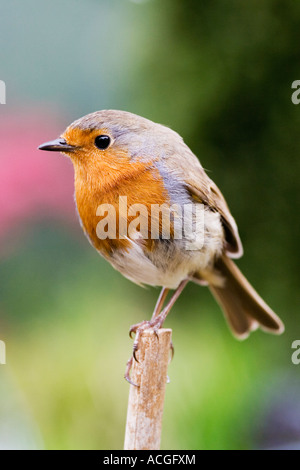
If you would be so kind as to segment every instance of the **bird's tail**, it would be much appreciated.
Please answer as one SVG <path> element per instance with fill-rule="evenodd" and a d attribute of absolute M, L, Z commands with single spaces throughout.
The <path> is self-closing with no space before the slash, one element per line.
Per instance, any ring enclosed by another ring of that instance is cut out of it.
<path fill-rule="evenodd" d="M 247 338 L 250 332 L 260 327 L 265 331 L 275 334 L 281 334 L 284 330 L 284 325 L 280 319 L 270 308 L 257 293 L 231 259 L 225 255 L 216 261 L 215 266 L 224 280 L 223 287 L 219 286 L 209 285 L 211 291 L 220 305 L 231 328 L 235 336 L 241 339 Z"/>

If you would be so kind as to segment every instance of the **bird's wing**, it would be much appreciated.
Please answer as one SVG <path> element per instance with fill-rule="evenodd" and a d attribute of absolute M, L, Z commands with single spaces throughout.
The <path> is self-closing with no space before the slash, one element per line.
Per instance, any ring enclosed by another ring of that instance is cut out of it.
<path fill-rule="evenodd" d="M 225 233 L 226 245 L 225 249 L 228 255 L 233 258 L 238 258 L 242 256 L 243 250 L 236 223 L 221 192 L 215 183 L 208 177 L 196 156 L 188 149 L 182 153 L 174 155 L 165 159 L 164 164 L 168 167 L 171 172 L 184 181 L 185 188 L 193 199 L 206 205 L 213 211 L 216 211 L 220 214 Z"/>

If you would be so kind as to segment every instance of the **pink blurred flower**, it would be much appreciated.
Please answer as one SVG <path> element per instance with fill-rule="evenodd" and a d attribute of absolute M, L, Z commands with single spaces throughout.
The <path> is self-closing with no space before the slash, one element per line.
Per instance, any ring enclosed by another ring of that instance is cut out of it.
<path fill-rule="evenodd" d="M 30 110 L 21 114 L 3 113 L 0 118 L 0 241 L 19 234 L 33 220 L 41 218 L 62 219 L 67 223 L 74 222 L 76 218 L 73 196 L 73 169 L 69 161 L 60 154 L 37 151 L 37 146 L 45 141 L 51 140 L 59 136 L 66 126 L 65 124 L 58 125 L 53 115 L 42 115 L 40 111 Z M 1 108 L 1 113 L 5 108 Z"/>

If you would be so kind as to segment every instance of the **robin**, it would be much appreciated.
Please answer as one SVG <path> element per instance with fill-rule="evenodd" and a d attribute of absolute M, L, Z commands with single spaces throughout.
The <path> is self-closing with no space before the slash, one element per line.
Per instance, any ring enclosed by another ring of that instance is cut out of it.
<path fill-rule="evenodd" d="M 75 174 L 75 196 L 78 213 L 83 230 L 91 243 L 101 255 L 126 277 L 136 283 L 163 287 L 160 294 L 151 319 L 132 326 L 129 334 L 136 333 L 133 349 L 133 358 L 138 349 L 140 336 L 146 328 L 160 329 L 175 302 L 189 281 L 208 286 L 221 307 L 234 335 L 241 340 L 247 338 L 250 332 L 258 328 L 271 333 L 279 334 L 284 331 L 284 324 L 252 287 L 232 259 L 242 257 L 243 251 L 236 223 L 221 192 L 205 172 L 199 161 L 180 136 L 171 129 L 129 112 L 114 110 L 102 110 L 85 116 L 71 124 L 59 138 L 41 145 L 38 149 L 61 152 L 71 157 Z M 131 383 L 129 373 L 132 362 L 131 357 L 125 377 Z M 131 207 L 138 207 L 138 214 L 135 219 Z M 166 299 L 170 289 L 174 290 L 168 303 Z M 169 224 L 168 231 L 164 227 L 164 223 L 168 218 Z M 153 207 L 164 208 L 164 211 L 153 211 Z M 157 230 L 152 230 L 155 221 Z M 201 215 L 199 223 L 197 213 Z M 189 231 L 184 229 L 189 224 Z"/>

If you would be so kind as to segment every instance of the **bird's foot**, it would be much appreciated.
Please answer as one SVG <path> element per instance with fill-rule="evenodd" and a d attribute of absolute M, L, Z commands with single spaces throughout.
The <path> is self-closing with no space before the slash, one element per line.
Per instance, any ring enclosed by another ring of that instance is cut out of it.
<path fill-rule="evenodd" d="M 132 339 L 132 334 L 135 333 L 135 339 L 133 345 L 133 352 L 132 357 L 128 360 L 126 369 L 124 377 L 131 385 L 138 386 L 131 380 L 130 373 L 133 363 L 133 358 L 137 362 L 139 362 L 136 354 L 139 349 L 141 338 L 144 331 L 148 329 L 152 329 L 158 340 L 159 338 L 158 331 L 162 326 L 166 317 L 163 313 L 150 321 L 144 321 L 140 323 L 131 326 L 129 331 L 129 335 Z M 174 355 L 174 347 L 172 341 L 170 346 L 171 352 L 171 360 Z"/>
<path fill-rule="evenodd" d="M 139 348 L 141 337 L 144 331 L 148 329 L 152 329 L 156 337 L 158 338 L 158 331 L 161 327 L 163 323 L 164 319 L 165 318 L 160 318 L 160 315 L 154 319 L 150 321 L 144 321 L 138 324 L 131 326 L 129 334 L 132 339 L 132 334 L 135 333 L 135 337 L 133 345 L 133 357 L 137 363 L 138 361 L 136 354 Z"/>
<path fill-rule="evenodd" d="M 129 360 L 127 362 L 126 368 L 124 376 L 125 380 L 128 382 L 132 385 L 138 387 L 138 385 L 134 383 L 131 379 L 130 374 L 132 368 L 133 360 L 133 356 L 131 356 Z"/>

